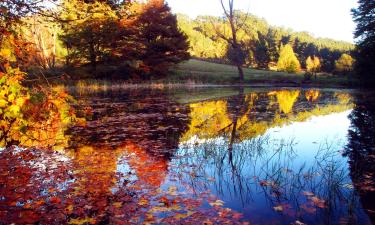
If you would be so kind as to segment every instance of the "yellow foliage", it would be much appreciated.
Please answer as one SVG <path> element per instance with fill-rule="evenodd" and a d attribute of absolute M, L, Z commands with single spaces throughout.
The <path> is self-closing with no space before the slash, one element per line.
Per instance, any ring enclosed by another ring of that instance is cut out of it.
<path fill-rule="evenodd" d="M 282 90 L 282 91 L 271 92 L 270 91 L 269 96 L 276 95 L 277 100 L 279 105 L 280 112 L 282 112 L 285 114 L 289 114 L 292 110 L 294 105 L 298 98 L 300 94 L 300 91 L 298 90 L 290 91 L 286 90 Z"/>
<path fill-rule="evenodd" d="M 290 73 L 292 73 L 299 72 L 301 69 L 300 63 L 293 50 L 292 46 L 291 46 L 288 44 L 281 48 L 281 50 L 279 60 L 278 59 L 277 65 L 278 71 L 284 71 Z"/>
<path fill-rule="evenodd" d="M 321 66 L 320 60 L 319 58 L 315 56 L 311 57 L 309 56 L 306 61 L 306 68 L 308 72 L 317 73 Z"/>
<path fill-rule="evenodd" d="M 76 225 L 93 224 L 97 223 L 95 222 L 97 221 L 93 218 L 86 218 L 82 219 L 71 219 L 69 222 L 69 224 Z"/>
<path fill-rule="evenodd" d="M 312 101 L 312 102 L 316 101 L 319 97 L 320 95 L 320 91 L 318 90 L 309 90 L 305 92 L 305 96 L 308 101 Z"/>
<path fill-rule="evenodd" d="M 343 54 L 335 63 L 336 71 L 341 72 L 347 72 L 352 70 L 353 68 L 354 60 L 351 56 L 347 54 Z"/>
<path fill-rule="evenodd" d="M 78 121 L 69 103 L 74 100 L 62 90 L 42 91 L 44 90 L 31 90 L 22 86 L 20 81 L 24 78 L 24 74 L 18 69 L 13 68 L 5 64 L 6 73 L 0 74 L 0 116 L 1 120 L 0 127 L 2 131 L 0 134 L 0 139 L 1 147 L 5 147 L 8 142 L 18 142 L 20 146 L 27 147 L 54 147 L 58 148 L 62 146 L 67 146 L 68 139 L 65 135 L 65 131 L 72 122 Z"/>
<path fill-rule="evenodd" d="M 190 112 L 191 121 L 188 132 L 183 135 L 182 141 L 188 141 L 192 137 L 197 136 L 202 139 L 206 139 L 213 138 L 218 136 L 219 132 L 226 128 L 232 124 L 232 122 L 228 116 L 227 109 L 227 102 L 223 100 L 218 101 L 212 101 L 190 104 L 191 114 Z"/>

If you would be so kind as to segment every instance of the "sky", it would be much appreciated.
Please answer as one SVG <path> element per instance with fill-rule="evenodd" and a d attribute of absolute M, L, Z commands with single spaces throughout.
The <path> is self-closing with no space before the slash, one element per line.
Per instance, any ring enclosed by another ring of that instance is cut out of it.
<path fill-rule="evenodd" d="M 235 0 L 236 8 L 254 14 L 267 20 L 269 24 L 291 28 L 296 31 L 306 31 L 312 34 L 316 37 L 332 38 L 333 39 L 354 42 L 353 37 L 355 26 L 351 16 L 350 10 L 357 6 L 357 0 Z M 222 15 L 220 0 L 166 0 L 174 13 L 183 13 L 189 15 L 192 19 L 199 15 Z"/>

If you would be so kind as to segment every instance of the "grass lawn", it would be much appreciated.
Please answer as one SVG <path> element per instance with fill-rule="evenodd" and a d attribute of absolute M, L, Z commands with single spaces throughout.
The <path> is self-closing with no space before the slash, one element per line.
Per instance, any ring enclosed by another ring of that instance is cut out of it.
<path fill-rule="evenodd" d="M 166 79 L 167 82 L 176 82 L 191 81 L 196 83 L 213 84 L 235 84 L 238 80 L 238 75 L 237 68 L 233 66 L 208 62 L 193 59 L 178 65 L 173 69 L 171 74 Z M 291 74 L 283 72 L 279 72 L 246 68 L 244 68 L 245 78 L 245 82 L 248 84 L 294 84 L 298 85 L 303 84 L 304 76 L 303 72 L 296 74 Z M 326 74 L 319 74 L 317 80 L 313 79 L 310 83 L 314 85 L 329 86 L 347 85 L 351 83 L 348 78 L 344 76 L 338 76 Z"/>

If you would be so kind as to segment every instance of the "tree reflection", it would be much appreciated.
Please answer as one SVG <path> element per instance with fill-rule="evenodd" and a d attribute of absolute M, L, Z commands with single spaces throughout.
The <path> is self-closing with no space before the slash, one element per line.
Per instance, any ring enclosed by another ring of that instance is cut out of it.
<path fill-rule="evenodd" d="M 283 112 L 284 114 L 288 114 L 293 111 L 293 107 L 298 98 L 300 94 L 300 91 L 298 90 L 290 91 L 292 90 L 282 90 L 280 91 L 276 91 L 268 93 L 269 96 L 276 96 L 277 101 L 279 106 L 280 112 Z"/>
<path fill-rule="evenodd" d="M 374 180 L 375 168 L 375 148 L 374 150 L 375 142 L 375 99 L 372 93 L 368 93 L 364 94 L 360 94 L 356 96 L 356 106 L 350 116 L 351 122 L 351 128 L 349 131 L 349 142 L 346 148 L 346 155 L 349 157 L 351 177 L 356 188 L 360 192 L 362 205 L 367 211 L 373 223 L 375 222 L 375 204 L 373 200 L 375 199 L 375 184 Z"/>
<path fill-rule="evenodd" d="M 313 102 L 317 101 L 320 95 L 320 91 L 318 90 L 309 90 L 305 92 L 305 96 L 308 101 Z"/>
<path fill-rule="evenodd" d="M 189 104 L 190 112 L 189 116 L 191 120 L 188 131 L 183 136 L 180 141 L 185 142 L 190 141 L 195 139 L 204 140 L 220 137 L 226 137 L 230 145 L 264 134 L 269 129 L 277 126 L 281 126 L 293 122 L 302 122 L 307 120 L 313 116 L 326 115 L 336 112 L 342 112 L 353 108 L 350 95 L 332 92 L 323 96 L 319 91 L 309 90 L 305 91 L 306 99 L 299 98 L 300 90 L 285 90 L 269 92 L 255 92 L 245 93 L 240 90 L 238 95 L 225 99 L 195 103 Z M 277 99 L 278 104 L 275 108 L 275 98 Z"/>

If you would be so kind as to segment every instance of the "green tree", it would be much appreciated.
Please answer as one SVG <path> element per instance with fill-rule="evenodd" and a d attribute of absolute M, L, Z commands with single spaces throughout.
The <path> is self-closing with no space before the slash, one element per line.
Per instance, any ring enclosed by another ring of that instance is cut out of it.
<path fill-rule="evenodd" d="M 375 1 L 371 0 L 358 0 L 358 8 L 352 10 L 354 20 L 357 26 L 355 33 L 355 37 L 357 38 L 356 61 L 355 69 L 357 75 L 361 79 L 363 84 L 367 86 L 374 87 L 375 81 L 375 17 Z"/>
<path fill-rule="evenodd" d="M 343 54 L 335 63 L 335 67 L 336 71 L 343 73 L 349 72 L 353 70 L 354 59 L 349 55 L 347 54 Z"/>
<path fill-rule="evenodd" d="M 288 45 L 283 46 L 281 50 L 279 59 L 277 65 L 278 70 L 280 71 L 284 71 L 290 73 L 294 73 L 299 72 L 301 68 L 300 63 L 297 58 L 295 54 L 291 45 L 287 44 Z"/>

